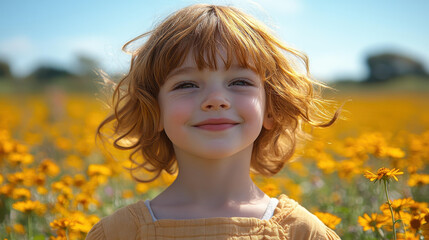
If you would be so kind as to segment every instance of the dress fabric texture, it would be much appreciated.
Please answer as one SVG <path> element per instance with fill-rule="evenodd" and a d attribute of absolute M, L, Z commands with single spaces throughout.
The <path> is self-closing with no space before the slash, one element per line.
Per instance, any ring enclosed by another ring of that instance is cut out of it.
<path fill-rule="evenodd" d="M 120 240 L 124 239 L 139 240 L 161 240 L 172 239 L 213 240 L 218 239 L 241 240 L 267 239 L 304 240 L 310 239 L 323 240 L 333 240 L 340 239 L 336 233 L 325 225 L 315 216 L 309 212 L 295 201 L 283 194 L 278 197 L 278 203 L 271 218 L 267 220 L 249 217 L 223 217 L 196 219 L 160 219 L 154 222 L 150 212 L 143 200 L 120 209 L 111 215 L 104 218 L 95 224 L 87 236 L 87 240 Z"/>

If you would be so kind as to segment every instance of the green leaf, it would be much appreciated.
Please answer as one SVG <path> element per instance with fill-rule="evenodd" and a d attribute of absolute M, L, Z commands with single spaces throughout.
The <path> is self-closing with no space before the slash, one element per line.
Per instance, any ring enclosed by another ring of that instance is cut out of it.
<path fill-rule="evenodd" d="M 33 240 L 45 240 L 45 236 L 40 234 L 35 236 L 34 235 Z"/>

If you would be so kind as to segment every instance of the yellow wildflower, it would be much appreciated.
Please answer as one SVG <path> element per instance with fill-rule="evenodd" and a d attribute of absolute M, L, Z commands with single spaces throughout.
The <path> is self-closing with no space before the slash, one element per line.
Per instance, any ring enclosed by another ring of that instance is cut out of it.
<path fill-rule="evenodd" d="M 5 195 L 9 197 L 11 197 L 14 187 L 12 184 L 6 184 L 0 187 L 0 194 Z"/>
<path fill-rule="evenodd" d="M 14 199 L 18 199 L 23 198 L 30 199 L 31 195 L 31 193 L 29 189 L 23 188 L 14 188 L 12 191 L 12 198 Z"/>
<path fill-rule="evenodd" d="M 67 186 L 71 187 L 73 185 L 74 181 L 73 177 L 72 177 L 69 175 L 65 175 L 61 178 L 61 182 L 62 182 Z"/>
<path fill-rule="evenodd" d="M 92 227 L 93 225 L 93 224 L 90 220 L 92 219 L 90 219 L 81 212 L 76 212 L 71 216 L 76 222 L 77 223 L 73 226 L 71 228 L 72 231 L 77 232 L 88 233 Z"/>
<path fill-rule="evenodd" d="M 14 185 L 19 185 L 24 183 L 24 180 L 26 176 L 25 177 L 24 173 L 20 172 L 14 172 L 16 173 L 9 174 L 8 173 L 7 178 L 9 182 L 10 183 Z"/>
<path fill-rule="evenodd" d="M 26 232 L 25 227 L 21 224 L 14 224 L 13 227 L 13 231 L 19 234 L 25 234 Z"/>
<path fill-rule="evenodd" d="M 122 193 L 122 198 L 126 199 L 130 199 L 130 198 L 134 197 L 134 195 L 133 191 L 129 190 L 124 190 Z"/>
<path fill-rule="evenodd" d="M 376 214 L 378 213 L 372 213 L 371 216 L 365 213 L 362 218 L 360 215 L 358 218 L 358 223 L 362 226 L 364 231 L 371 230 L 375 232 L 376 230 L 386 223 L 389 219 L 387 216 Z"/>
<path fill-rule="evenodd" d="M 395 215 L 395 219 L 399 219 L 402 218 L 401 214 L 402 212 L 407 210 L 414 204 L 414 200 L 411 198 L 405 198 L 403 199 L 398 199 L 391 201 L 391 206 L 393 211 Z M 384 214 L 389 215 L 390 215 L 390 209 L 388 204 L 386 203 L 385 203 L 380 206 L 380 209 Z"/>
<path fill-rule="evenodd" d="M 35 201 L 27 200 L 25 201 L 17 202 L 13 204 L 12 205 L 13 208 L 21 212 L 28 214 L 34 212 L 38 214 L 38 215 L 42 215 L 46 210 L 46 206 L 38 201 Z"/>
<path fill-rule="evenodd" d="M 90 177 L 99 175 L 110 176 L 112 172 L 111 169 L 103 165 L 91 164 L 88 168 L 88 174 Z"/>
<path fill-rule="evenodd" d="M 112 175 L 112 170 L 104 165 L 90 164 L 92 165 L 89 165 L 87 173 L 91 178 L 96 179 L 97 182 L 101 184 L 106 182 L 107 181 L 107 177 Z"/>
<path fill-rule="evenodd" d="M 48 193 L 48 189 L 44 188 L 46 187 L 40 186 L 38 187 L 37 188 L 37 192 L 42 195 L 46 195 Z"/>
<path fill-rule="evenodd" d="M 91 181 L 87 181 L 84 185 L 80 186 L 81 191 L 84 193 L 91 195 L 96 191 L 99 185 L 98 182 L 97 182 L 93 180 L 89 180 Z"/>
<path fill-rule="evenodd" d="M 387 168 L 381 168 L 379 169 L 378 170 L 376 174 L 375 174 L 369 171 L 366 171 L 364 175 L 367 178 L 371 180 L 369 181 L 374 181 L 375 179 L 375 182 L 381 179 L 389 180 L 392 178 L 398 181 L 398 177 L 397 179 L 396 175 L 402 175 L 403 173 L 404 172 L 399 172 L 399 169 L 396 169 L 394 168 L 391 170 Z"/>
<path fill-rule="evenodd" d="M 28 151 L 28 147 L 25 145 L 17 143 L 15 146 L 15 152 L 20 153 L 27 153 Z"/>
<path fill-rule="evenodd" d="M 78 193 L 74 199 L 75 203 L 75 205 L 79 205 L 83 206 L 83 207 L 86 211 L 91 203 L 97 204 L 98 203 L 96 199 L 92 198 L 90 195 L 83 193 Z"/>
<path fill-rule="evenodd" d="M 424 212 L 425 215 L 424 218 L 427 224 L 428 222 L 429 224 L 429 208 L 426 208 Z"/>
<path fill-rule="evenodd" d="M 76 224 L 76 221 L 74 219 L 64 218 L 60 218 L 62 219 L 57 219 L 53 220 L 50 224 L 51 228 L 56 229 L 64 229 L 64 230 Z"/>
<path fill-rule="evenodd" d="M 42 194 L 43 194 L 44 191 L 45 193 L 47 193 L 43 190 L 46 189 L 44 185 L 45 185 L 46 179 L 45 175 L 42 173 L 36 173 L 36 175 L 34 177 L 34 183 L 35 183 L 37 187 L 37 191 Z"/>
<path fill-rule="evenodd" d="M 10 153 L 7 159 L 12 166 L 22 165 L 26 165 L 31 164 L 34 160 L 34 156 L 28 153 Z"/>
<path fill-rule="evenodd" d="M 136 186 L 136 191 L 141 194 L 145 194 L 149 189 L 149 187 L 147 183 L 137 183 Z"/>
<path fill-rule="evenodd" d="M 25 227 L 21 224 L 15 224 L 12 226 L 6 226 L 5 229 L 7 234 L 9 234 L 13 232 L 20 234 L 25 234 L 26 232 Z M 6 237 L 5 239 L 7 240 Z"/>
<path fill-rule="evenodd" d="M 402 158 L 406 155 L 405 154 L 400 148 L 396 148 L 390 147 L 388 148 L 387 149 L 387 155 L 393 158 L 400 159 L 398 158 Z"/>
<path fill-rule="evenodd" d="M 411 187 L 418 186 L 426 185 L 429 184 L 429 174 L 412 174 L 409 179 L 408 181 L 408 185 Z"/>
<path fill-rule="evenodd" d="M 317 163 L 317 167 L 322 170 L 325 174 L 330 174 L 332 173 L 336 170 L 337 162 L 331 158 L 327 158 L 324 160 L 318 160 Z"/>
<path fill-rule="evenodd" d="M 68 239 L 66 236 L 66 230 L 71 229 L 69 228 L 73 226 L 77 223 L 76 222 L 74 219 L 66 218 L 61 218 L 59 219 L 55 219 L 49 224 L 52 229 L 56 230 L 56 234 L 61 238 L 54 238 L 57 239 L 64 239 L 64 240 Z"/>
<path fill-rule="evenodd" d="M 305 177 L 309 175 L 309 170 L 305 167 L 303 163 L 299 161 L 295 161 L 290 163 L 289 163 L 287 167 L 289 169 L 293 172 L 297 174 L 302 177 Z"/>
<path fill-rule="evenodd" d="M 83 168 L 83 160 L 78 156 L 73 154 L 66 157 L 65 163 L 69 166 L 75 169 L 77 169 L 79 170 Z"/>
<path fill-rule="evenodd" d="M 396 235 L 396 239 L 399 240 L 419 240 L 421 239 L 417 236 L 412 235 L 408 234 L 406 237 L 404 233 L 397 233 Z"/>
<path fill-rule="evenodd" d="M 426 212 L 426 210 L 428 207 L 428 203 L 426 202 L 413 202 L 409 207 L 411 214 L 415 215 L 419 215 Z"/>
<path fill-rule="evenodd" d="M 69 186 L 62 181 L 58 181 L 51 184 L 51 187 L 54 192 L 58 192 L 67 196 L 71 196 L 73 191 L 72 190 Z"/>
<path fill-rule="evenodd" d="M 332 214 L 328 213 L 319 212 L 315 212 L 314 215 L 318 217 L 324 224 L 330 228 L 335 230 L 336 226 L 341 222 L 341 218 L 338 217 Z"/>
<path fill-rule="evenodd" d="M 15 143 L 11 141 L 3 141 L 1 142 L 0 143 L 0 154 L 11 154 L 9 153 L 13 152 L 15 145 Z"/>
<path fill-rule="evenodd" d="M 409 226 L 411 231 L 414 233 L 416 233 L 420 231 L 423 224 L 425 223 L 424 214 L 420 214 L 422 215 L 415 215 L 411 217 L 410 218 L 405 220 L 405 223 Z"/>
<path fill-rule="evenodd" d="M 73 180 L 73 185 L 77 187 L 81 187 L 86 183 L 86 179 L 84 175 L 80 174 L 79 174 L 75 175 L 75 176 Z"/>
<path fill-rule="evenodd" d="M 272 182 L 268 179 L 260 188 L 264 193 L 271 197 L 275 197 L 279 195 L 281 192 L 277 184 L 276 184 Z"/>
<path fill-rule="evenodd" d="M 65 236 L 65 232 L 61 235 L 57 233 L 59 235 L 57 236 L 51 236 L 50 235 L 49 240 L 67 240 L 69 239 Z"/>
<path fill-rule="evenodd" d="M 57 147 L 58 148 L 64 151 L 66 151 L 71 150 L 72 146 L 72 143 L 70 139 L 62 137 L 58 137 L 55 142 L 55 143 Z"/>
<path fill-rule="evenodd" d="M 95 222 L 99 221 L 99 218 L 94 216 L 86 216 L 81 212 L 73 212 L 75 213 L 71 213 L 68 217 L 57 219 L 50 223 L 51 228 L 57 230 L 57 234 L 60 235 L 67 229 L 69 230 L 71 235 L 75 235 L 81 233 L 85 233 L 89 232 L 89 231 L 94 224 Z"/>
<path fill-rule="evenodd" d="M 300 185 L 293 182 L 294 181 L 289 180 L 288 183 L 289 184 L 283 184 L 283 186 L 287 194 L 290 198 L 295 200 L 296 201 L 301 202 L 302 192 L 301 186 Z"/>
<path fill-rule="evenodd" d="M 44 159 L 40 164 L 38 168 L 38 171 L 43 173 L 49 176 L 53 177 L 58 175 L 60 171 L 60 169 L 57 164 L 56 164 L 50 159 Z"/>
<path fill-rule="evenodd" d="M 429 239 L 429 222 L 426 223 L 421 226 L 422 234 L 424 238 L 425 239 Z"/>
<path fill-rule="evenodd" d="M 23 171 L 21 172 L 17 172 L 10 174 L 7 175 L 8 182 L 14 185 L 18 185 L 33 186 L 35 183 L 36 173 L 34 169 L 23 169 Z"/>
<path fill-rule="evenodd" d="M 353 159 L 349 160 L 346 160 L 339 162 L 337 167 L 338 169 L 338 176 L 343 179 L 350 180 L 356 175 L 361 173 L 361 162 Z"/>

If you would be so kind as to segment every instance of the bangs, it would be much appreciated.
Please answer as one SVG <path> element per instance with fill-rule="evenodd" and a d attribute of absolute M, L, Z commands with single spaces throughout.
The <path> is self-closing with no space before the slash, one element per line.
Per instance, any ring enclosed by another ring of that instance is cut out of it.
<path fill-rule="evenodd" d="M 246 15 L 234 8 L 208 5 L 195 5 L 174 13 L 170 16 L 151 32 L 147 44 L 154 43 L 152 46 L 145 46 L 152 48 L 146 59 L 147 66 L 158 84 L 162 85 L 170 72 L 174 69 L 181 66 L 188 54 L 193 54 L 194 59 L 198 69 L 206 69 L 217 70 L 216 56 L 221 56 L 226 69 L 230 68 L 234 59 L 238 63 L 240 67 L 248 68 L 264 77 L 267 71 L 272 73 L 276 68 L 276 62 L 272 55 L 274 43 L 270 42 L 271 39 L 265 26 L 250 16 Z M 222 51 L 226 53 L 226 59 L 219 53 Z"/>

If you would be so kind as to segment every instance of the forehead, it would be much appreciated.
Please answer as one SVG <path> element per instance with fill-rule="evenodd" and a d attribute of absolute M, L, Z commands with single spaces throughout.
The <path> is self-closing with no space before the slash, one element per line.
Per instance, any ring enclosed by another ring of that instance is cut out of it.
<path fill-rule="evenodd" d="M 169 72 L 167 79 L 177 75 L 193 72 L 201 71 L 205 70 L 209 70 L 214 71 L 212 70 L 231 71 L 237 71 L 250 70 L 255 73 L 253 65 L 247 64 L 249 65 L 240 64 L 236 57 L 232 55 L 229 60 L 226 51 L 219 51 L 218 54 L 214 55 L 213 59 L 208 60 L 206 55 L 205 62 L 212 61 L 212 62 L 203 66 L 197 64 L 198 59 L 196 59 L 195 54 L 192 50 L 191 52 L 187 54 L 185 58 L 183 59 L 183 63 Z"/>
<path fill-rule="evenodd" d="M 207 69 L 212 70 L 218 70 L 241 69 L 249 69 L 256 72 L 256 70 L 250 58 L 243 61 L 239 61 L 237 57 L 232 50 L 228 53 L 224 48 L 217 50 L 215 54 L 202 53 L 198 53 L 194 50 L 190 50 L 183 59 L 182 63 L 170 72 L 172 72 L 177 69 L 193 67 L 199 70 Z"/>

